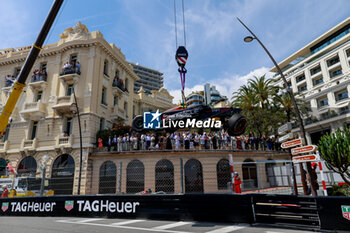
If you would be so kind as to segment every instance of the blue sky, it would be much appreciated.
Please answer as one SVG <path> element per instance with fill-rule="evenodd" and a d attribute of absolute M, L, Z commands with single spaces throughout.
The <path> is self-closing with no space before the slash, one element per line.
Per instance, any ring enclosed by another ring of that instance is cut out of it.
<path fill-rule="evenodd" d="M 258 36 L 279 62 L 338 23 L 350 16 L 350 0 L 185 0 L 185 13 L 188 57 L 187 66 L 186 93 L 204 88 L 201 86 L 208 82 L 217 86 L 220 92 L 230 97 L 232 92 L 238 89 L 240 85 L 245 84 L 247 79 L 253 75 L 262 75 L 273 65 L 261 47 L 255 42 L 247 44 L 242 41 L 248 33 L 235 18 L 240 17 Z M 78 20 L 87 25 L 90 31 L 100 30 L 108 42 L 112 42 L 119 46 L 128 60 L 163 72 L 165 87 L 174 95 L 176 100 L 180 98 L 180 80 L 174 55 L 176 50 L 174 28 L 174 0 L 65 0 L 64 6 L 45 44 L 58 42 L 58 36 L 65 28 L 74 26 Z M 0 48 L 18 47 L 32 44 L 47 14 L 52 1 L 48 0 L 1 0 L 0 27 Z M 179 46 L 183 44 L 181 0 L 176 0 L 177 7 L 178 35 Z"/>

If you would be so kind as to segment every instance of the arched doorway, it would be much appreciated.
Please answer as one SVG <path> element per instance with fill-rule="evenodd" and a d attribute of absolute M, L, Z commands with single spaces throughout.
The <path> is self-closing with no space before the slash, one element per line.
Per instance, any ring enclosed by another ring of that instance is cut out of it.
<path fill-rule="evenodd" d="M 28 156 L 21 160 L 21 161 L 18 166 L 17 172 L 18 176 L 27 177 L 34 177 L 36 176 L 37 164 L 36 160 L 31 156 Z"/>
<path fill-rule="evenodd" d="M 185 167 L 185 192 L 188 193 L 201 193 L 204 191 L 203 184 L 203 177 L 202 166 L 200 162 L 195 159 L 191 159 L 186 162 Z"/>
<path fill-rule="evenodd" d="M 7 161 L 5 159 L 1 158 L 0 159 L 0 178 L 1 176 L 5 176 L 7 175 L 6 168 Z"/>
<path fill-rule="evenodd" d="M 112 193 L 116 193 L 116 181 L 117 169 L 115 163 L 114 163 L 111 161 L 107 161 L 103 163 L 100 168 L 99 187 L 99 194 L 105 194 Z"/>
<path fill-rule="evenodd" d="M 164 159 L 159 161 L 158 161 L 155 167 L 155 190 L 156 192 L 161 191 L 163 191 L 167 193 L 174 193 L 174 167 L 171 161 L 167 160 L 168 159 Z"/>
<path fill-rule="evenodd" d="M 249 159 L 245 159 L 242 165 L 243 178 L 242 182 L 245 189 L 249 189 L 256 188 L 257 186 L 257 172 L 256 165 L 253 160 Z"/>
<path fill-rule="evenodd" d="M 218 190 L 227 190 L 228 188 L 228 183 L 232 182 L 231 181 L 231 175 L 229 161 L 226 159 L 221 159 L 217 164 L 217 178 Z"/>
<path fill-rule="evenodd" d="M 74 175 L 75 167 L 75 163 L 73 157 L 67 154 L 63 154 L 58 157 L 54 162 L 52 168 L 51 182 L 50 183 L 51 187 L 54 191 L 55 195 L 64 194 L 72 194 L 73 192 Z"/>
<path fill-rule="evenodd" d="M 130 162 L 127 167 L 127 183 L 126 192 L 129 193 L 136 193 L 140 192 L 144 190 L 144 166 L 142 162 L 138 160 L 134 160 Z"/>

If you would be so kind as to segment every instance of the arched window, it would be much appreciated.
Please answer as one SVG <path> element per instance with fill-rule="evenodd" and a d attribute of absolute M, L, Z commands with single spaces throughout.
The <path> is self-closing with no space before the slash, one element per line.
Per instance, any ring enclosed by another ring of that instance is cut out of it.
<path fill-rule="evenodd" d="M 31 156 L 28 156 L 21 160 L 20 164 L 19 165 L 17 170 L 18 176 L 27 176 L 34 177 L 36 176 L 37 164 L 36 160 Z"/>
<path fill-rule="evenodd" d="M 218 190 L 226 190 L 228 186 L 228 183 L 231 182 L 231 175 L 229 161 L 226 159 L 221 159 L 217 164 L 217 178 Z"/>
<path fill-rule="evenodd" d="M 100 170 L 99 189 L 99 194 L 114 193 L 116 192 L 116 175 L 117 169 L 115 163 L 114 163 L 110 161 L 106 161 L 101 165 Z"/>
<path fill-rule="evenodd" d="M 155 167 L 155 190 L 156 192 L 161 191 L 163 191 L 167 193 L 174 193 L 174 168 L 173 163 L 168 160 L 165 159 L 158 161 Z"/>
<path fill-rule="evenodd" d="M 144 190 L 144 166 L 142 162 L 138 160 L 134 160 L 130 162 L 127 167 L 127 183 L 126 192 L 129 193 L 135 193 L 140 192 Z"/>
<path fill-rule="evenodd" d="M 104 63 L 104 70 L 103 68 L 104 76 L 105 74 L 108 78 L 109 77 L 108 72 L 108 60 L 105 60 Z"/>
<path fill-rule="evenodd" d="M 256 165 L 253 160 L 249 159 L 246 159 L 242 165 L 243 179 L 242 184 L 243 182 L 243 187 L 247 189 L 257 187 L 257 172 Z"/>
<path fill-rule="evenodd" d="M 6 168 L 7 161 L 5 159 L 1 158 L 0 159 L 0 177 L 3 176 L 7 175 Z"/>
<path fill-rule="evenodd" d="M 204 191 L 203 184 L 203 179 L 202 166 L 200 162 L 195 159 L 191 159 L 186 162 L 185 167 L 185 192 L 188 193 L 201 193 Z"/>
<path fill-rule="evenodd" d="M 67 154 L 64 154 L 60 156 L 54 161 L 52 168 L 51 183 L 51 187 L 54 191 L 55 195 L 60 194 L 72 194 L 73 190 L 74 173 L 75 169 L 75 163 L 73 157 Z"/>

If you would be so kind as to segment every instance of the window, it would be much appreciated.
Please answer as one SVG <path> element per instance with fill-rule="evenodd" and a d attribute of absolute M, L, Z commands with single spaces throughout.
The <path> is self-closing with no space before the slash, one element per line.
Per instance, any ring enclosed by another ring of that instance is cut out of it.
<path fill-rule="evenodd" d="M 144 185 L 145 181 L 144 172 L 145 172 L 144 165 L 141 161 L 137 160 L 133 160 L 127 165 L 126 174 L 126 193 L 135 193 L 140 192 L 144 190 Z"/>
<path fill-rule="evenodd" d="M 324 100 L 320 100 L 318 104 L 320 108 L 321 107 L 328 106 L 328 99 L 322 99 Z"/>
<path fill-rule="evenodd" d="M 126 91 L 128 91 L 129 83 L 128 79 L 126 77 L 125 82 L 125 87 Z"/>
<path fill-rule="evenodd" d="M 103 130 L 104 128 L 105 123 L 105 119 L 103 118 L 101 118 L 100 121 L 99 130 Z"/>
<path fill-rule="evenodd" d="M 298 87 L 298 91 L 300 92 L 305 91 L 307 90 L 307 86 L 305 85 Z"/>
<path fill-rule="evenodd" d="M 43 92 L 41 91 L 37 91 L 36 96 L 36 101 L 37 103 L 40 99 L 41 100 Z"/>
<path fill-rule="evenodd" d="M 350 107 L 346 106 L 341 108 L 340 109 L 339 113 L 341 114 L 345 114 L 349 113 L 349 108 Z"/>
<path fill-rule="evenodd" d="M 124 111 L 127 118 L 128 116 L 128 106 L 127 102 L 124 102 Z"/>
<path fill-rule="evenodd" d="M 336 69 L 338 70 L 330 71 L 330 77 L 332 78 L 342 74 L 342 69 L 340 68 Z"/>
<path fill-rule="evenodd" d="M 221 159 L 217 164 L 217 180 L 218 190 L 226 190 L 228 186 L 228 182 L 229 184 L 231 181 L 231 177 L 229 161 L 226 159 Z"/>
<path fill-rule="evenodd" d="M 31 140 L 33 140 L 36 136 L 37 129 L 38 123 L 38 121 L 33 121 L 32 124 L 31 136 Z"/>
<path fill-rule="evenodd" d="M 319 66 L 316 67 L 310 70 L 311 75 L 313 75 L 320 72 L 321 71 L 321 67 Z"/>
<path fill-rule="evenodd" d="M 76 55 L 71 55 L 70 58 L 70 62 L 74 62 L 73 63 L 77 62 L 78 58 L 77 60 L 77 55 L 75 54 Z"/>
<path fill-rule="evenodd" d="M 113 105 L 116 106 L 118 105 L 118 96 L 115 95 L 113 101 Z"/>
<path fill-rule="evenodd" d="M 325 112 L 327 113 L 322 113 L 321 116 L 321 120 L 325 120 L 330 118 L 329 112 Z"/>
<path fill-rule="evenodd" d="M 323 77 L 318 78 L 313 80 L 313 85 L 315 86 L 320 84 L 323 83 Z"/>
<path fill-rule="evenodd" d="M 106 100 L 107 89 L 104 87 L 102 89 L 101 104 L 107 105 Z"/>
<path fill-rule="evenodd" d="M 41 63 L 40 66 L 40 70 L 42 71 L 46 71 L 47 67 L 47 63 L 45 62 L 46 63 Z"/>
<path fill-rule="evenodd" d="M 100 168 L 100 172 L 99 189 L 99 194 L 114 193 L 116 192 L 116 179 L 117 169 L 115 163 L 111 162 L 112 161 L 107 161 L 102 164 Z"/>
<path fill-rule="evenodd" d="M 72 129 L 73 119 L 71 118 L 67 118 L 66 121 L 66 130 L 65 130 L 68 135 L 68 136 L 72 134 Z"/>
<path fill-rule="evenodd" d="M 108 76 L 109 78 L 108 73 L 108 62 L 106 59 L 104 62 L 104 67 L 103 72 L 104 70 L 104 75 Z"/>
<path fill-rule="evenodd" d="M 119 71 L 117 69 L 115 73 L 115 78 L 119 79 L 120 78 L 119 75 Z"/>
<path fill-rule="evenodd" d="M 348 98 L 348 92 L 347 90 L 343 90 L 343 91 L 336 93 L 335 94 L 336 101 L 340 101 Z"/>
<path fill-rule="evenodd" d="M 350 50 L 349 48 L 346 52 L 348 58 L 349 56 L 350 58 Z"/>
<path fill-rule="evenodd" d="M 16 69 L 15 67 L 14 76 L 16 79 L 19 74 L 21 69 L 22 68 L 18 67 Z"/>
<path fill-rule="evenodd" d="M 168 159 L 165 159 L 158 161 L 155 167 L 155 190 L 156 192 L 161 191 L 168 193 L 174 193 L 174 167 L 171 161 L 167 160 Z"/>
<path fill-rule="evenodd" d="M 333 58 L 332 58 L 327 61 L 327 66 L 329 67 L 339 62 L 339 57 L 337 56 Z"/>
<path fill-rule="evenodd" d="M 67 84 L 67 89 L 66 96 L 71 96 L 74 90 L 73 91 L 74 87 L 74 84 L 69 84 L 68 86 Z"/>
<path fill-rule="evenodd" d="M 297 83 L 301 81 L 305 80 L 305 75 L 303 75 L 305 74 L 301 75 L 297 77 L 296 76 L 296 81 Z"/>

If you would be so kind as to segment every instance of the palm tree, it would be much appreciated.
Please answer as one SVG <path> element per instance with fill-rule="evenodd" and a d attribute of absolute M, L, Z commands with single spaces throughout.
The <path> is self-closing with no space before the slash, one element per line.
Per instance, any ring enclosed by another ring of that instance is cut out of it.
<path fill-rule="evenodd" d="M 262 75 L 264 76 L 258 77 L 254 76 L 254 79 L 250 79 L 248 82 L 249 86 L 252 88 L 260 103 L 262 108 L 265 109 L 269 104 L 271 97 L 275 96 L 277 94 L 278 88 L 278 87 L 272 85 L 273 80 L 271 79 L 266 79 L 266 75 Z"/>

